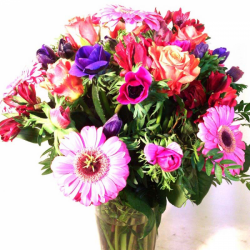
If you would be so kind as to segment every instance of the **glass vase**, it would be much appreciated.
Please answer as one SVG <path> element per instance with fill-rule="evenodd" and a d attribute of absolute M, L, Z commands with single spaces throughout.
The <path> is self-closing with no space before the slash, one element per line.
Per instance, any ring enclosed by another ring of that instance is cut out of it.
<path fill-rule="evenodd" d="M 101 250 L 155 250 L 156 238 L 157 231 L 155 225 L 153 229 L 148 236 L 143 238 L 144 229 L 147 223 L 147 219 L 145 215 L 129 207 L 122 205 L 118 200 L 113 200 L 109 202 L 96 207 L 96 217 L 100 240 Z"/>

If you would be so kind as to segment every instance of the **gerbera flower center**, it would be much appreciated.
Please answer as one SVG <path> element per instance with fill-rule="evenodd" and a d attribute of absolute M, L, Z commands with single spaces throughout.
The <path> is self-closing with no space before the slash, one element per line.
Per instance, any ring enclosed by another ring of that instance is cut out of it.
<path fill-rule="evenodd" d="M 101 179 L 106 175 L 109 170 L 110 163 L 108 157 L 102 151 L 102 150 L 94 148 L 86 148 L 77 154 L 74 160 L 75 173 L 79 178 L 85 182 L 95 182 Z"/>
<path fill-rule="evenodd" d="M 219 145 L 225 152 L 229 153 L 234 152 L 234 151 L 236 147 L 236 142 L 234 134 L 231 129 L 227 126 L 224 125 L 220 127 L 218 131 L 219 132 L 218 137 L 219 141 Z"/>
<path fill-rule="evenodd" d="M 135 11 L 126 9 L 124 7 L 120 6 L 116 8 L 115 11 L 121 13 L 132 13 Z"/>
<path fill-rule="evenodd" d="M 144 88 L 142 85 L 134 86 L 129 85 L 128 88 L 128 93 L 130 98 L 135 99 L 139 97 Z"/>

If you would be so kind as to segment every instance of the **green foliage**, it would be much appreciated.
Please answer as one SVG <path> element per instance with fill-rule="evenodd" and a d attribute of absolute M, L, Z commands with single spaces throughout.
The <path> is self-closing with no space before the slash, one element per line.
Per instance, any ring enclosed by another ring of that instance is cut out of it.
<path fill-rule="evenodd" d="M 250 145 L 247 145 L 246 143 L 245 156 L 245 161 L 243 167 L 244 165 L 244 171 L 242 172 L 247 172 L 249 170 L 250 164 Z"/>
<path fill-rule="evenodd" d="M 235 113 L 239 116 L 233 120 L 240 121 L 246 120 L 248 122 L 245 124 L 240 124 L 244 126 L 249 126 L 250 128 L 250 123 L 249 125 L 250 119 L 250 103 L 244 103 L 242 100 L 240 103 L 235 106 Z"/>
<path fill-rule="evenodd" d="M 198 80 L 202 80 L 207 77 L 212 73 L 210 72 L 215 72 L 219 70 L 219 63 L 221 60 L 221 58 L 218 58 L 218 55 L 210 55 L 208 51 L 207 51 L 203 58 L 200 61 L 199 66 L 201 69 L 199 77 L 198 75 Z"/>
<path fill-rule="evenodd" d="M 42 170 L 43 171 L 42 175 L 46 175 L 52 173 L 51 166 L 52 162 L 57 155 L 55 147 L 52 147 L 50 148 L 43 153 L 41 157 L 47 154 L 48 155 L 46 159 L 40 162 L 38 163 L 42 165 L 43 165 Z"/>
<path fill-rule="evenodd" d="M 239 97 L 240 93 L 242 93 L 248 86 L 244 84 L 235 83 L 231 83 L 231 85 L 230 85 L 233 89 L 237 90 L 237 94 Z"/>
<path fill-rule="evenodd" d="M 20 132 L 17 136 L 17 138 L 19 138 L 23 140 L 25 140 L 32 143 L 38 143 L 40 146 L 41 142 L 43 142 L 50 139 L 51 137 L 45 134 L 46 133 L 41 134 L 41 129 L 29 127 L 24 127 L 26 128 L 22 128 Z"/>

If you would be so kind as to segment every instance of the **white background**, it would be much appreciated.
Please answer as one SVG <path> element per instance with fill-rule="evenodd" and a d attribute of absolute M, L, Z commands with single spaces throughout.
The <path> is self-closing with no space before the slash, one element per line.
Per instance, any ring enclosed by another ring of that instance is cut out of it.
<path fill-rule="evenodd" d="M 249 15 L 249 8 L 246 0 L 228 1 L 195 1 L 177 0 L 159 1 L 155 0 L 149 2 L 136 0 L 118 1 L 88 1 L 66 0 L 56 1 L 0 0 L 0 93 L 4 92 L 5 86 L 19 75 L 25 65 L 29 63 L 35 56 L 36 50 L 40 48 L 42 44 L 50 45 L 64 30 L 64 25 L 67 21 L 75 16 L 82 16 L 88 13 L 92 14 L 96 12 L 107 3 L 119 3 L 137 9 L 153 11 L 155 6 L 164 15 L 169 10 L 178 10 L 181 6 L 184 12 L 191 11 L 191 17 L 198 19 L 205 24 L 205 30 L 212 39 L 209 42 L 211 50 L 220 47 L 226 47 L 231 53 L 226 63 L 227 67 L 238 66 L 246 73 L 240 81 L 250 85 L 250 55 L 249 51 L 250 41 L 249 29 L 250 25 Z M 64 197 L 60 192 L 52 176 L 41 176 L 40 166 L 38 163 L 40 155 L 47 149 L 47 144 L 40 147 L 17 139 L 10 143 L 0 143 L 0 249 L 5 250 L 23 249 L 27 250 L 58 249 L 62 250 L 71 249 L 77 250 L 84 249 L 91 249 L 98 250 L 98 238 L 95 227 L 94 207 L 86 208 Z M 246 204 L 250 205 L 250 193 L 244 191 L 244 198 L 238 199 L 233 195 L 224 197 L 226 185 L 217 189 L 213 189 L 209 195 L 213 192 L 217 194 L 221 192 L 221 197 L 208 204 L 213 209 L 216 205 L 218 210 L 222 209 L 223 204 L 232 204 L 238 202 L 240 206 L 244 208 Z M 244 139 L 250 144 L 249 129 L 244 129 Z M 249 102 L 250 89 L 240 97 Z M 183 210 L 178 211 L 178 215 L 183 218 L 189 215 Z M 160 229 L 160 234 L 166 230 L 164 223 Z M 237 183 L 233 188 L 240 189 L 241 184 Z M 158 249 L 171 249 L 166 246 L 162 247 Z M 239 214 L 233 214 L 237 221 Z M 203 249 L 210 249 L 207 243 Z M 173 212 L 177 208 L 169 207 Z M 187 250 L 199 248 L 181 248 Z M 245 216 L 249 218 L 249 211 Z M 163 218 L 167 219 L 167 215 Z"/>

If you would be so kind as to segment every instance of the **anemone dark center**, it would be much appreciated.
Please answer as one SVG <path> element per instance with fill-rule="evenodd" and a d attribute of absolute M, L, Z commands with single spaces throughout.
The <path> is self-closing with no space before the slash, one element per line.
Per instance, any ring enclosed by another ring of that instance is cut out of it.
<path fill-rule="evenodd" d="M 129 85 L 128 88 L 128 93 L 130 98 L 134 99 L 138 98 L 141 94 L 144 88 L 142 85 L 134 86 Z"/>
<path fill-rule="evenodd" d="M 108 172 L 109 168 L 109 160 L 107 156 L 99 149 L 93 149 L 89 148 L 91 149 L 85 149 L 77 154 L 74 160 L 75 174 L 81 179 L 86 182 L 95 182 L 101 179 Z"/>

